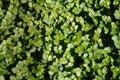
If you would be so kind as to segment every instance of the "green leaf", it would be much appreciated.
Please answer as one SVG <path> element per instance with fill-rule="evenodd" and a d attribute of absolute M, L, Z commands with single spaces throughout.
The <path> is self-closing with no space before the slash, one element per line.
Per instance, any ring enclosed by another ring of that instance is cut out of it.
<path fill-rule="evenodd" d="M 120 4 L 120 0 L 114 0 L 113 4 L 115 5 L 119 5 Z"/>
<path fill-rule="evenodd" d="M 100 0 L 100 4 L 99 2 L 100 6 L 103 6 L 107 8 L 110 8 L 110 0 Z"/>
<path fill-rule="evenodd" d="M 89 8 L 88 9 L 89 15 L 90 17 L 94 17 L 95 15 L 95 13 L 93 9 Z"/>
<path fill-rule="evenodd" d="M 115 11 L 114 15 L 116 19 L 120 19 L 120 10 L 115 10 Z"/>
<path fill-rule="evenodd" d="M 81 12 L 81 8 L 74 8 L 73 11 L 75 14 L 79 14 Z"/>
<path fill-rule="evenodd" d="M 33 3 L 32 2 L 28 2 L 29 7 L 32 8 L 33 7 Z"/>
<path fill-rule="evenodd" d="M 0 20 L 4 15 L 3 10 L 0 8 Z"/>
<path fill-rule="evenodd" d="M 103 75 L 101 69 L 97 69 L 97 71 L 98 75 L 102 76 Z"/>
<path fill-rule="evenodd" d="M 44 5 L 43 4 L 45 0 L 37 0 L 37 1 L 40 5 Z"/>
<path fill-rule="evenodd" d="M 45 4 L 43 4 L 47 7 L 51 7 L 52 9 L 55 5 L 55 1 L 47 0 Z"/>
<path fill-rule="evenodd" d="M 74 0 L 68 0 L 68 2 L 72 2 Z"/>
<path fill-rule="evenodd" d="M 68 63 L 67 59 L 63 58 L 61 58 L 60 61 L 60 65 L 65 64 L 67 64 Z"/>
<path fill-rule="evenodd" d="M 39 13 L 42 7 L 40 5 L 36 3 L 37 4 L 33 4 L 33 6 L 37 13 Z"/>
<path fill-rule="evenodd" d="M 104 75 L 105 74 L 107 73 L 107 67 L 103 67 L 102 71 Z"/>
<path fill-rule="evenodd" d="M 94 80 L 103 80 L 100 76 L 96 75 Z"/>
<path fill-rule="evenodd" d="M 27 3 L 27 0 L 21 0 L 21 3 Z"/>
<path fill-rule="evenodd" d="M 104 27 L 105 34 L 107 34 L 109 31 L 110 30 L 106 27 Z"/>
<path fill-rule="evenodd" d="M 14 77 L 16 76 L 11 75 L 10 78 L 10 80 L 18 80 Z"/>
<path fill-rule="evenodd" d="M 113 35 L 115 36 L 112 36 L 112 40 L 113 40 L 116 48 L 120 49 L 120 40 L 119 40 L 117 35 Z"/>
<path fill-rule="evenodd" d="M 2 1 L 0 1 L 0 8 L 3 6 Z"/>
<path fill-rule="evenodd" d="M 74 74 L 75 72 L 77 77 L 81 76 L 81 74 L 82 70 L 80 68 L 76 68 L 73 70 Z"/>
<path fill-rule="evenodd" d="M 0 80 L 5 80 L 5 79 L 3 75 L 0 75 Z"/>
<path fill-rule="evenodd" d="M 113 35 L 114 35 L 118 32 L 117 29 L 117 25 L 113 22 L 111 22 L 111 26 L 112 26 L 110 34 Z"/>
<path fill-rule="evenodd" d="M 113 73 L 112 77 L 115 79 L 118 74 L 119 76 L 119 68 L 115 67 L 116 66 L 111 66 L 111 68 L 110 68 Z"/>

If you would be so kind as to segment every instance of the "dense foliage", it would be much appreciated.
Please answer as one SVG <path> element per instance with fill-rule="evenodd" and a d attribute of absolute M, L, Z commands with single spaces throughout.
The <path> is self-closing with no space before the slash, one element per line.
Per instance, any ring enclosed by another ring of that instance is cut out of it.
<path fill-rule="evenodd" d="M 120 0 L 0 0 L 0 80 L 120 80 Z"/>

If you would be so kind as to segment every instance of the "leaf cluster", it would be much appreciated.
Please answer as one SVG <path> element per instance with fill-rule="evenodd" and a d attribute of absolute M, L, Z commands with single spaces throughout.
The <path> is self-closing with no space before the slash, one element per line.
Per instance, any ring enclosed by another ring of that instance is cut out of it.
<path fill-rule="evenodd" d="M 119 30 L 120 22 L 120 1 L 118 0 L 64 0 L 7 0 L 0 0 L 0 80 L 90 80 L 113 80 L 120 79 L 120 34 Z"/>

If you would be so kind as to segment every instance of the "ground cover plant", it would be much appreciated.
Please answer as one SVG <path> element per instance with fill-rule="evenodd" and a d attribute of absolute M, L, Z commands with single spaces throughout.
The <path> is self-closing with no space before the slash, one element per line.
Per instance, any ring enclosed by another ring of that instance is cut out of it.
<path fill-rule="evenodd" d="M 0 0 L 0 80 L 120 80 L 120 0 Z"/>

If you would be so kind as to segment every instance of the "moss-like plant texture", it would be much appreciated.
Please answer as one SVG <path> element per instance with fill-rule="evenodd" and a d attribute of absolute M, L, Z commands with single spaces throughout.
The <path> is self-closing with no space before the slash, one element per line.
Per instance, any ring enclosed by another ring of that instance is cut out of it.
<path fill-rule="evenodd" d="M 120 80 L 120 0 L 0 0 L 0 80 Z"/>

